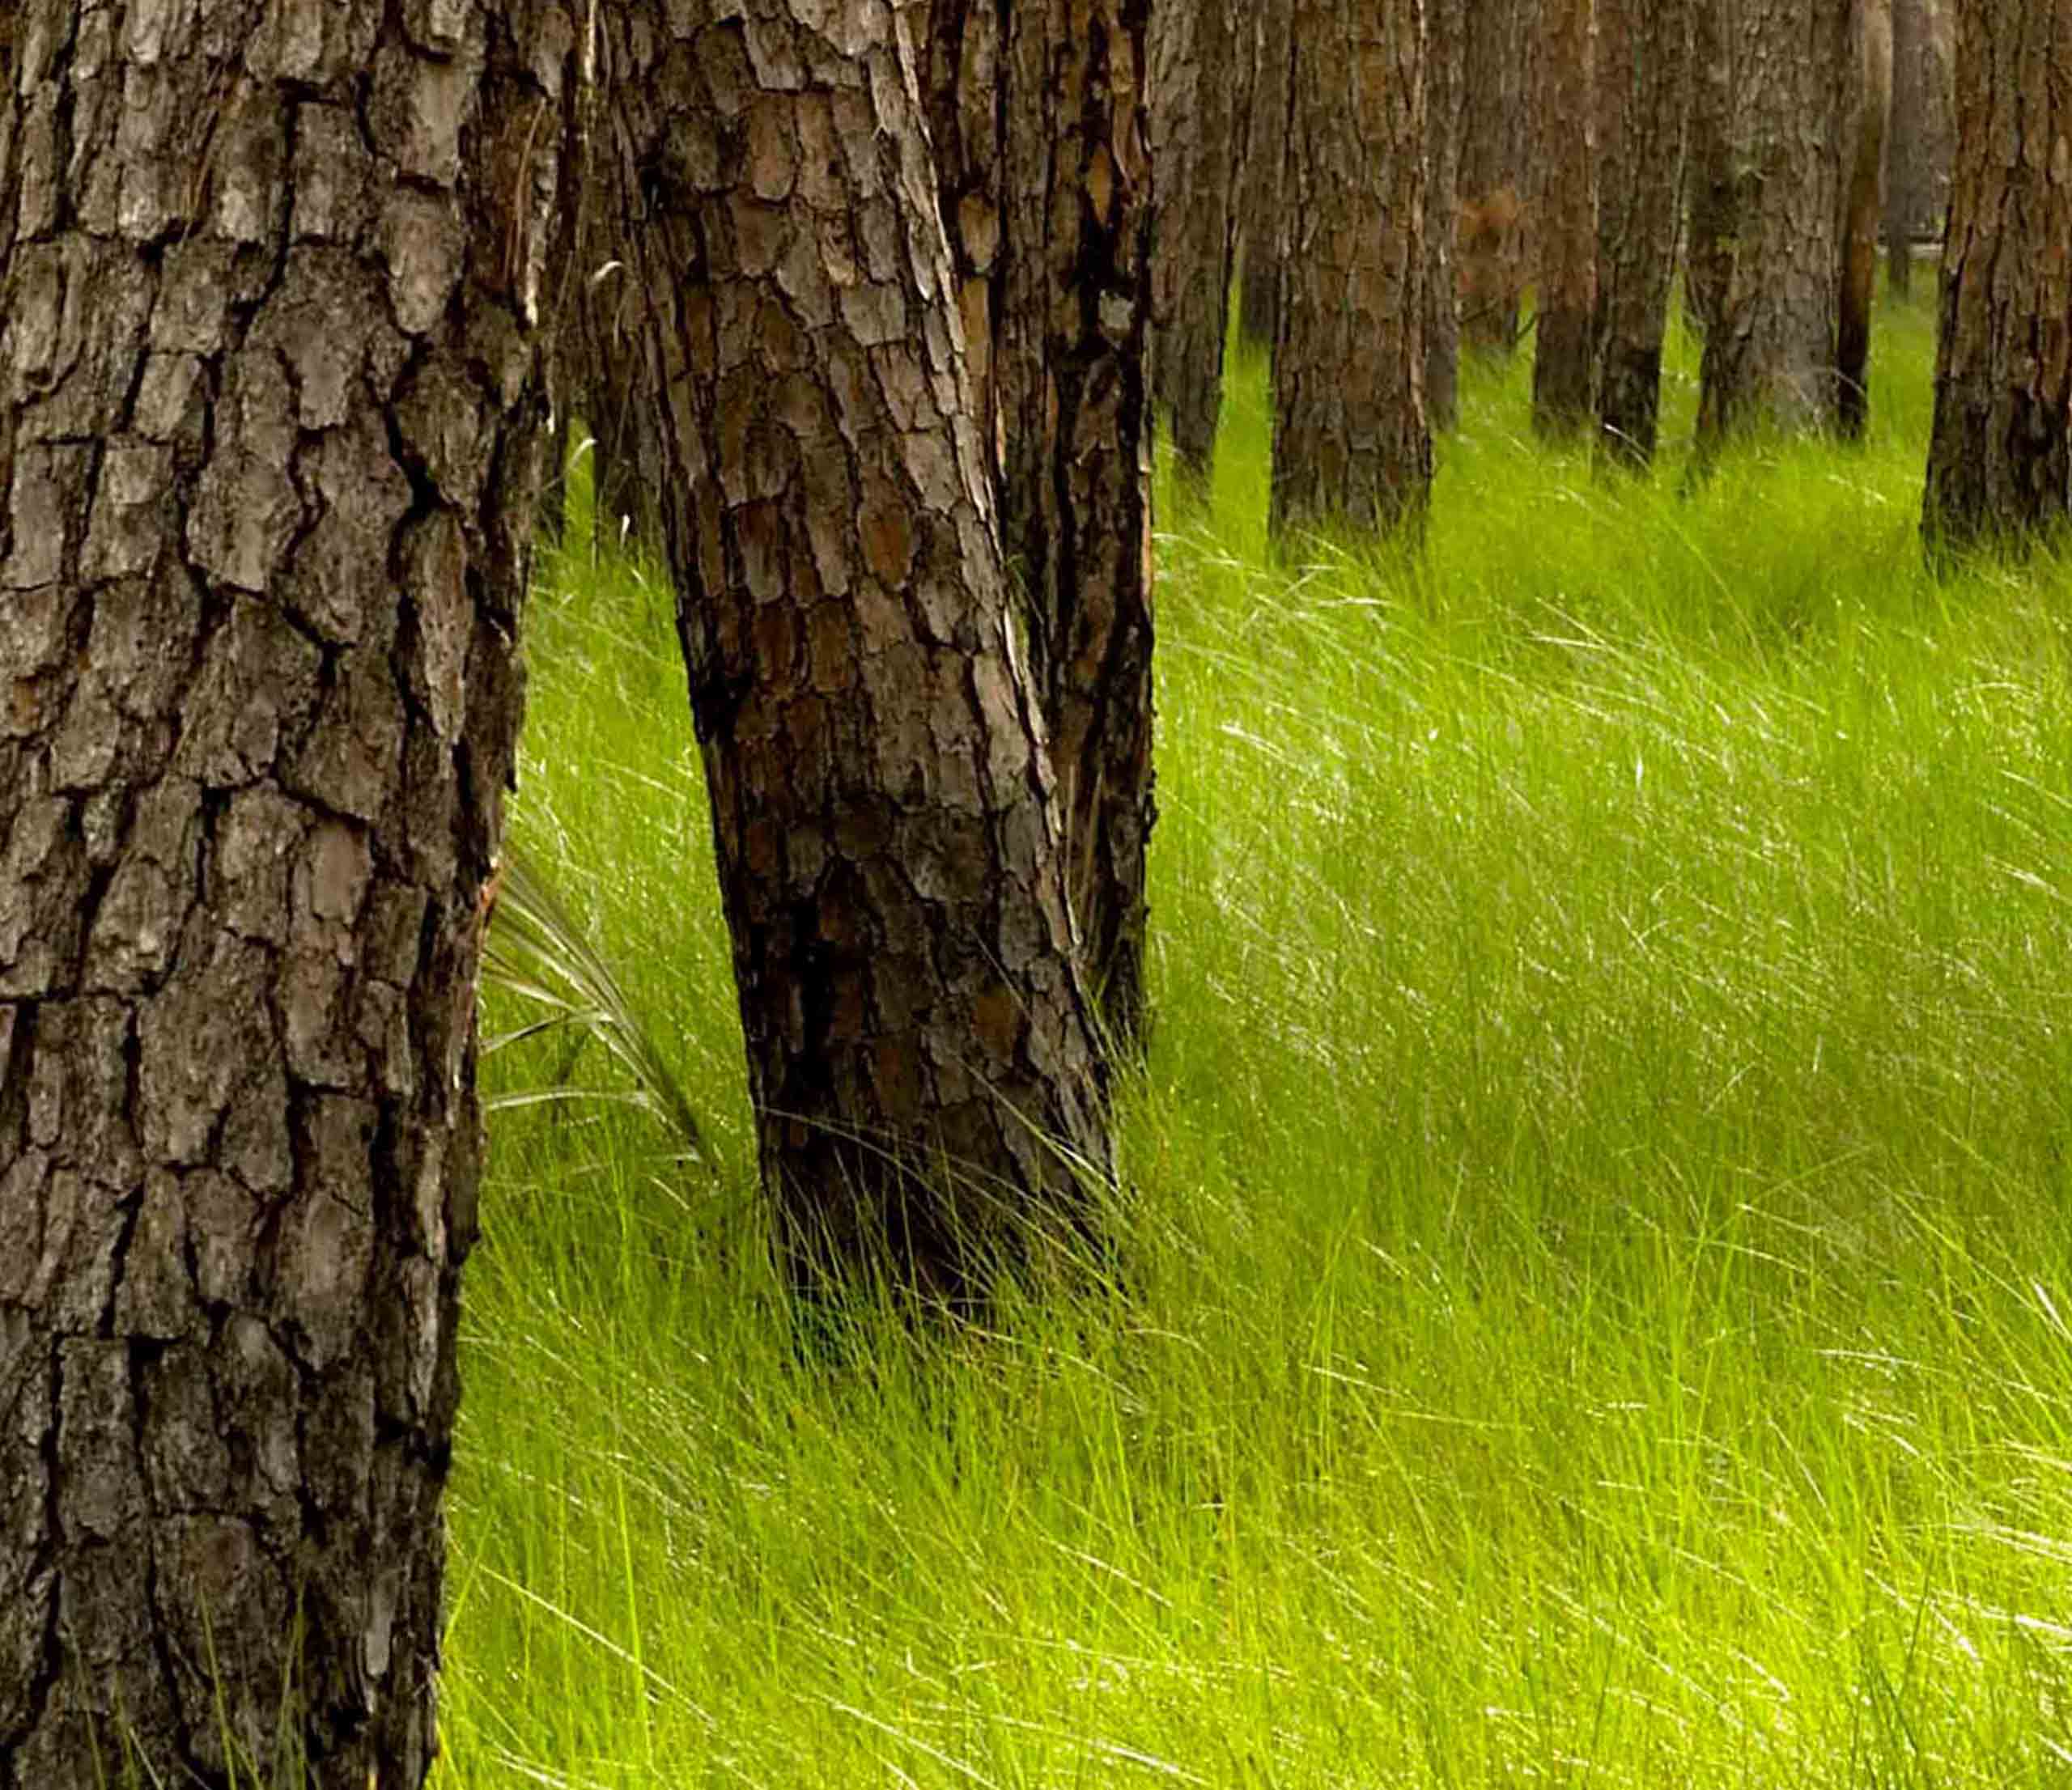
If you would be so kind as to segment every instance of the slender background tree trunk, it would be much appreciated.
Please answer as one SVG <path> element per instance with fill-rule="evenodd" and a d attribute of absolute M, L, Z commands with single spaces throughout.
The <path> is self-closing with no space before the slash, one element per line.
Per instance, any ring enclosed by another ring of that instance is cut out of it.
<path fill-rule="evenodd" d="M 1879 241 L 1884 210 L 1884 187 L 1893 56 L 1890 0 L 1855 0 L 1855 57 L 1843 140 L 1847 151 L 1842 194 L 1841 286 L 1836 329 L 1836 415 L 1841 434 L 1850 439 L 1862 437 L 1868 418 L 1868 384 Z"/>
<path fill-rule="evenodd" d="M 70 0 L 32 0 L 3 13 L 27 57 L 0 106 L 0 688 L 11 692 L 0 727 L 0 1786 L 47 1790 L 131 1781 L 416 1790 L 431 1757 L 459 1269 L 475 1231 L 474 985 L 482 911 L 522 703 L 515 646 L 547 417 L 534 324 L 563 277 L 572 21 L 553 5 L 432 12 L 294 0 L 128 17 L 128 32 Z"/>
<path fill-rule="evenodd" d="M 1423 396 L 1424 132 L 1423 0 L 1295 0 L 1287 208 L 1293 233 L 1280 283 L 1272 520 L 1276 533 L 1312 525 L 1389 529 L 1420 523 L 1428 505 L 1433 456 Z"/>
<path fill-rule="evenodd" d="M 1255 347 L 1271 350 L 1276 336 L 1276 306 L 1285 219 L 1282 209 L 1288 134 L 1292 0 L 1259 0 L 1252 49 L 1255 62 L 1250 121 L 1238 225 L 1241 240 L 1240 326 L 1245 339 Z"/>
<path fill-rule="evenodd" d="M 1597 33 L 1595 0 L 1541 0 L 1538 67 L 1535 228 L 1539 269 L 1533 412 L 1535 428 L 1545 439 L 1564 439 L 1578 434 L 1591 418 L 1594 405 L 1593 320 L 1595 313 L 1599 217 Z"/>
<path fill-rule="evenodd" d="M 1527 235 L 1524 196 L 1527 191 L 1532 69 L 1539 0 L 1461 0 L 1464 15 L 1463 91 L 1457 219 L 1430 219 L 1429 227 L 1455 227 L 1463 343 L 1484 351 L 1511 352 L 1519 338 L 1521 301 L 1526 278 Z"/>
<path fill-rule="evenodd" d="M 1169 419 L 1170 442 L 1184 469 L 1198 480 L 1206 477 L 1212 464 L 1221 404 L 1224 359 L 1238 244 L 1238 201 L 1242 189 L 1257 33 L 1250 0 L 1192 0 L 1185 6 L 1161 6 L 1153 100 L 1159 201 L 1153 276 L 1155 331 L 1154 372 L 1159 407 Z M 1031 69 L 1020 87 L 1041 90 L 1044 71 Z"/>
<path fill-rule="evenodd" d="M 1932 542 L 1951 545 L 2017 538 L 2063 526 L 2072 496 L 2072 185 L 2063 177 L 2066 142 L 2072 137 L 2072 0 L 1970 0 L 1959 9 L 1955 66 L 1957 153 L 1941 297 L 1941 330 L 1926 503 L 1926 528 Z"/>
<path fill-rule="evenodd" d="M 892 1252 L 891 1270 L 926 1291 L 961 1300 L 1087 1211 L 1083 1179 L 1108 1172 L 1103 1072 L 1068 914 L 1062 829 L 1036 689 L 1016 648 L 986 467 L 949 293 L 954 291 L 918 101 L 882 11 L 826 25 L 805 0 L 743 20 L 716 0 L 624 0 L 603 13 L 610 193 L 641 316 L 647 400 L 668 468 L 663 513 L 707 778 L 766 1183 L 795 1270 L 808 1279 Z"/>
<path fill-rule="evenodd" d="M 1693 11 L 1690 0 L 1599 0 L 1599 198 L 1596 329 L 1599 439 L 1611 456 L 1639 467 L 1651 461 L 1658 439 L 1662 353 L 1674 274 L 1692 88 Z"/>
<path fill-rule="evenodd" d="M 1923 137 L 1926 112 L 1925 0 L 1891 0 L 1892 78 L 1887 158 L 1887 176 L 1884 223 L 1890 286 L 1896 295 L 1904 297 L 1911 294 L 1914 233 L 1924 206 L 1921 195 Z"/>
<path fill-rule="evenodd" d="M 1467 0 L 1427 0 L 1427 157 L 1424 386 L 1428 417 L 1433 431 L 1450 430 L 1458 418 L 1458 367 L 1460 343 L 1458 279 L 1455 261 L 1462 139 Z"/>
<path fill-rule="evenodd" d="M 1858 67 L 1853 0 L 1737 0 L 1734 91 L 1726 172 L 1716 159 L 1708 167 L 1705 234 L 1710 316 L 1701 373 L 1700 442 L 1708 450 L 1738 430 L 1762 421 L 1787 431 L 1830 425 L 1837 418 L 1836 303 L 1849 93 Z M 1709 158 L 1719 155 L 1717 141 L 1708 140 Z"/>
<path fill-rule="evenodd" d="M 1756 188 L 1736 140 L 1743 66 L 1743 0 L 1692 0 L 1694 62 L 1689 158 L 1686 174 L 1688 197 L 1685 253 L 1687 312 L 1708 341 L 1721 326 L 1734 268 L 1735 250 Z"/>

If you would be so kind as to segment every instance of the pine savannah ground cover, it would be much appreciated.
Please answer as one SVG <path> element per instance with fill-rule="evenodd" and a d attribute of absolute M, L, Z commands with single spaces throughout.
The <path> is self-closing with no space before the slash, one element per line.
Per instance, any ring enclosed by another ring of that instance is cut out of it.
<path fill-rule="evenodd" d="M 1421 563 L 1318 548 L 1268 561 L 1263 371 L 1237 369 L 1211 493 L 1161 489 L 1161 823 L 1154 852 L 1153 1048 L 1123 1104 L 1121 1291 L 942 1342 L 865 1313 L 835 1359 L 801 1357 L 765 1257 L 725 938 L 664 587 L 575 537 L 537 596 L 520 842 L 580 912 L 700 1118 L 712 1163 L 694 1163 L 602 1049 L 541 1035 L 494 1056 L 493 1176 L 467 1291 L 445 1709 L 446 1785 L 2049 1786 L 2072 1776 L 2072 571 L 2049 562 L 1932 581 L 1917 545 L 1933 319 L 1907 308 L 1883 319 L 1868 445 L 1751 447 L 1687 490 L 1694 356 L 1675 345 L 1662 474 L 1634 486 L 1526 442 L 1527 369 L 1470 370 Z M 491 1003 L 493 1034 L 537 1016 L 507 994 Z"/>

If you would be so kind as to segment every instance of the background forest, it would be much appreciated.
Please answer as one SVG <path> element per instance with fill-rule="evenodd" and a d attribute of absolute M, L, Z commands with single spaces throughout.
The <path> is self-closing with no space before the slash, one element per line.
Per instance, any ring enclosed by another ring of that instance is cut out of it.
<path fill-rule="evenodd" d="M 894 1313 L 861 1317 L 839 1368 L 801 1359 L 763 1248 L 732 991 L 665 584 L 652 570 L 593 551 L 579 522 L 540 592 L 518 844 L 567 895 L 714 1146 L 709 1169 L 597 1046 L 539 1037 L 492 1059 L 502 1098 L 600 1088 L 613 1097 L 499 1110 L 486 1244 L 470 1270 L 445 1773 L 456 1784 L 2058 1785 L 2072 1768 L 2072 1229 L 2067 1228 L 2069 572 L 2055 561 L 1932 579 L 1916 533 L 1933 317 L 1884 309 L 1868 440 L 1740 451 L 1688 493 L 1678 477 L 1696 431 L 1696 348 L 1671 341 L 1662 477 L 1640 486 L 1533 443 L 1527 365 L 1470 363 L 1459 431 L 1441 444 L 1426 555 L 1269 554 L 1264 367 L 1238 362 L 1208 494 L 1161 483 L 1160 820 L 1153 857 L 1153 1050 L 1121 1126 L 1123 1287 L 925 1347 Z M 542 1010 L 499 995 L 489 1028 L 512 1032 Z"/>

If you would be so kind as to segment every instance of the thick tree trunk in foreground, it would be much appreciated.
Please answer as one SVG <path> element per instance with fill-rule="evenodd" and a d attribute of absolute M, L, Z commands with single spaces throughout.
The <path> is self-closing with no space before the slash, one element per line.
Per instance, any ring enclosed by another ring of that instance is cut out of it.
<path fill-rule="evenodd" d="M 1433 431 L 1450 430 L 1458 418 L 1458 378 L 1460 341 L 1458 281 L 1455 257 L 1461 147 L 1467 0 L 1427 0 L 1427 156 L 1424 385 L 1428 418 Z"/>
<path fill-rule="evenodd" d="M 1732 235 L 1720 244 L 1723 277 L 1701 366 L 1700 446 L 1708 451 L 1738 431 L 1762 422 L 1790 432 L 1832 425 L 1839 418 L 1836 302 L 1848 100 L 1858 66 L 1856 0 L 1737 0 L 1741 17 L 1731 155 L 1734 175 Z"/>
<path fill-rule="evenodd" d="M 647 397 L 668 465 L 664 517 L 710 791 L 766 1184 L 796 1273 L 890 1260 L 899 1278 L 952 1299 L 977 1293 L 1000 1256 L 1025 1260 L 1053 1220 L 1085 1214 L 1084 1185 L 1059 1147 L 1098 1176 L 1109 1168 L 1102 1074 L 1067 913 L 1061 826 L 1035 692 L 1017 657 L 991 498 L 949 295 L 953 290 L 918 100 L 882 10 L 814 26 L 822 11 L 800 0 L 745 22 L 717 0 L 625 0 L 601 14 L 609 123 L 605 171 L 642 318 Z"/>
<path fill-rule="evenodd" d="M 1924 142 L 1927 108 L 1926 46 L 1927 0 L 1891 0 L 1892 74 L 1887 160 L 1887 195 L 1884 221 L 1889 282 L 1894 293 L 1904 297 L 1911 294 L 1913 239 L 1918 218 L 1923 211 Z"/>
<path fill-rule="evenodd" d="M 24 64 L 0 95 L 0 1786 L 46 1790 L 130 1781 L 416 1790 L 431 1755 L 459 1267 L 475 1230 L 474 986 L 482 915 L 522 701 L 514 647 L 546 422 L 534 312 L 562 278 L 555 242 L 571 21 L 555 6 L 435 11 L 286 0 L 146 14 L 32 0 L 7 12 Z"/>
<path fill-rule="evenodd" d="M 1542 0 L 1535 163 L 1539 178 L 1535 226 L 1539 248 L 1538 303 L 1532 421 L 1542 438 L 1563 440 L 1582 432 L 1593 414 L 1594 400 L 1593 341 L 1599 228 L 1597 147 L 1596 16 L 1594 0 Z"/>
<path fill-rule="evenodd" d="M 1638 468 L 1651 462 L 1658 439 L 1662 354 L 1675 267 L 1691 84 L 1693 19 L 1691 0 L 1599 0 L 1599 166 L 1600 169 L 1596 337 L 1599 439 L 1611 456 Z"/>
<path fill-rule="evenodd" d="M 1539 0 L 1462 0 L 1464 13 L 1464 85 L 1457 218 L 1428 217 L 1428 228 L 1456 228 L 1463 341 L 1471 347 L 1507 354 L 1517 346 L 1527 263 L 1524 194 L 1527 191 L 1533 47 Z"/>
<path fill-rule="evenodd" d="M 1956 59 L 1958 146 L 1943 278 L 1934 419 L 1928 468 L 1925 524 L 1931 541 L 1959 546 L 2023 537 L 2062 525 L 2072 500 L 2072 185 L 2063 177 L 2064 145 L 2072 135 L 2072 0 L 1969 0 L 1959 11 Z"/>
<path fill-rule="evenodd" d="M 1239 320 L 1242 337 L 1255 348 L 1271 350 L 1277 333 L 1276 308 L 1286 218 L 1281 214 L 1287 143 L 1292 0 L 1259 0 L 1250 53 L 1254 59 L 1250 125 L 1239 211 L 1240 254 Z"/>
<path fill-rule="evenodd" d="M 1433 451 L 1423 398 L 1424 123 L 1423 0 L 1295 0 L 1287 202 L 1293 236 L 1283 268 L 1275 371 L 1276 405 L 1270 523 L 1276 535 L 1311 526 L 1386 530 L 1420 526 L 1429 503 Z"/>
<path fill-rule="evenodd" d="M 1855 75 L 1846 105 L 1840 278 L 1836 331 L 1836 418 L 1841 432 L 1847 439 L 1861 439 L 1868 418 L 1868 380 L 1884 188 L 1892 59 L 1889 0 L 1857 0 Z"/>
<path fill-rule="evenodd" d="M 1108 1036 L 1127 1052 L 1144 1032 L 1146 854 L 1153 819 L 1149 456 L 1152 422 L 1145 358 L 1151 309 L 1152 170 L 1147 146 L 1147 0 L 1030 0 L 1010 11 L 999 0 L 934 0 L 927 67 L 937 169 L 967 325 L 986 330 L 997 514 L 1008 573 L 1027 606 L 1032 669 L 1062 794 L 1071 906 Z M 1187 427 L 1214 435 L 1225 305 L 1193 346 L 1216 353 Z M 1219 292 L 1226 294 L 1232 242 L 1226 175 L 1221 214 Z M 1169 357 L 1192 350 L 1169 339 Z"/>
<path fill-rule="evenodd" d="M 1255 27 L 1250 0 L 1189 0 L 1188 5 L 1158 6 L 1153 51 L 1152 133 L 1158 199 L 1153 261 L 1154 383 L 1159 408 L 1168 418 L 1170 441 L 1183 469 L 1197 479 L 1206 477 L 1212 463 L 1221 409 L 1229 296 L 1237 251 L 1237 202 L 1242 178 Z M 1037 11 L 1058 10 L 1047 0 Z"/>

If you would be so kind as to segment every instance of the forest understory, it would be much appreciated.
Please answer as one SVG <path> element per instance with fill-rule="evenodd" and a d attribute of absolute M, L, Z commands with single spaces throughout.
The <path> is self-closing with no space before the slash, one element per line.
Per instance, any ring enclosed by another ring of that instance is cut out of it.
<path fill-rule="evenodd" d="M 544 872 L 615 978 L 600 999 L 645 1081 L 580 1025 L 533 1032 L 493 1054 L 490 1178 L 465 1309 L 444 1714 L 444 1786 L 2045 1786 L 2072 1779 L 2072 566 L 2050 557 L 1931 577 L 1918 537 L 1935 323 L 1926 298 L 1881 315 L 1866 443 L 1741 444 L 1701 482 L 1685 477 L 1696 409 L 1696 349 L 1672 338 L 1661 466 L 1646 481 L 1532 443 L 1527 363 L 1467 364 L 1422 557 L 1268 545 L 1265 369 L 1234 366 L 1211 491 L 1157 486 L 1160 822 L 1153 850 L 1150 1063 L 1123 1092 L 1115 1287 L 949 1335 L 858 1309 L 834 1351 L 802 1351 L 765 1242 L 731 966 L 667 581 L 593 541 L 579 457 L 565 541 L 535 594 L 517 850 Z M 556 1011 L 504 983 L 490 992 L 486 1036 L 523 1033 Z"/>

